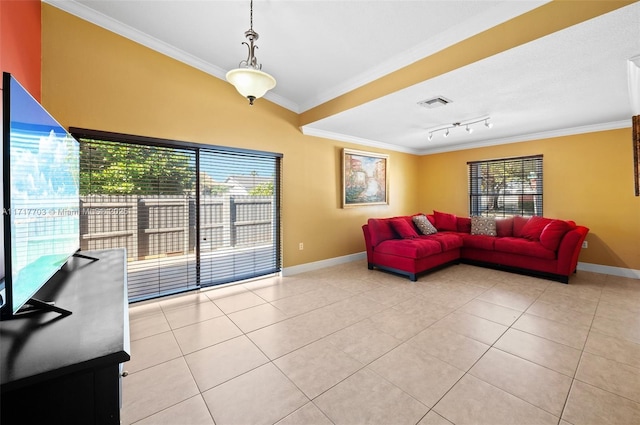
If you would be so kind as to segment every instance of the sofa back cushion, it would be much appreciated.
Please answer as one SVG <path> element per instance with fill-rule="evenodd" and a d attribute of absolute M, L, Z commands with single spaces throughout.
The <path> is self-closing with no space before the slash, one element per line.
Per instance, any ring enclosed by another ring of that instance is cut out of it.
<path fill-rule="evenodd" d="M 374 247 L 386 240 L 395 239 L 396 235 L 390 224 L 390 220 L 382 218 L 380 219 L 372 219 L 368 219 L 368 224 L 371 243 Z"/>
<path fill-rule="evenodd" d="M 435 223 L 435 227 L 440 231 L 457 231 L 457 220 L 456 215 L 437 211 L 434 210 Z"/>
<path fill-rule="evenodd" d="M 514 217 L 508 217 L 510 218 L 496 219 L 496 231 L 498 237 L 509 237 L 513 236 L 513 229 Z"/>
<path fill-rule="evenodd" d="M 411 239 L 419 237 L 419 236 L 412 224 L 411 224 L 404 218 L 399 217 L 397 218 L 393 218 L 389 220 L 392 228 L 401 238 L 406 239 Z"/>
<path fill-rule="evenodd" d="M 546 248 L 551 250 L 556 251 L 563 237 L 571 228 L 575 227 L 575 225 L 572 226 L 570 223 L 562 220 L 552 220 L 543 229 L 539 238 L 541 244 Z"/>
<path fill-rule="evenodd" d="M 462 217 L 457 217 L 457 232 L 464 233 L 471 233 L 472 224 L 471 219 L 472 218 Z"/>
<path fill-rule="evenodd" d="M 514 216 L 513 219 L 513 227 L 512 231 L 513 233 L 513 237 L 522 237 L 522 229 L 526 224 L 529 220 L 529 218 L 520 216 Z"/>
<path fill-rule="evenodd" d="M 534 241 L 540 240 L 540 236 L 543 230 L 552 220 L 550 219 L 538 216 L 532 216 L 523 227 L 521 231 L 521 237 Z"/>

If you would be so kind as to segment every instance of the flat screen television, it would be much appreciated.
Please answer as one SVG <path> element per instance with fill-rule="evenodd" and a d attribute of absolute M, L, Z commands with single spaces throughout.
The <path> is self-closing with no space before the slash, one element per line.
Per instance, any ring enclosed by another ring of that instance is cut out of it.
<path fill-rule="evenodd" d="M 1 319 L 13 318 L 26 306 L 44 307 L 43 302 L 33 299 L 34 294 L 56 273 L 79 248 L 79 143 L 8 73 L 3 73 L 2 114 L 3 118 L 2 137 L 2 148 L 3 250 L 2 254 L 3 288 Z M 58 306 L 54 311 L 64 312 Z"/>

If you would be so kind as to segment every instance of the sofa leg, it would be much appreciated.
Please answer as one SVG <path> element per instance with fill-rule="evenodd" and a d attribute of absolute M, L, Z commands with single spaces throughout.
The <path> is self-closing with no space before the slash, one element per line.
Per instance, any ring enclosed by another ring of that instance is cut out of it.
<path fill-rule="evenodd" d="M 409 274 L 409 277 L 410 281 L 415 282 L 417 281 L 417 277 L 416 274 Z"/>
<path fill-rule="evenodd" d="M 368 263 L 368 268 L 369 270 L 373 270 L 374 269 L 374 265 L 372 263 Z"/>

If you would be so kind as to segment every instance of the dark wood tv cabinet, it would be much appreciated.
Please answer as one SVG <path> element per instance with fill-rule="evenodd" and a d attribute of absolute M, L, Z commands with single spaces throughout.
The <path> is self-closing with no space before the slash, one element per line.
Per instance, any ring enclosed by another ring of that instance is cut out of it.
<path fill-rule="evenodd" d="M 0 424 L 120 424 L 122 364 L 130 359 L 130 350 L 125 249 L 112 250 L 84 251 L 80 253 L 99 259 L 95 261 L 79 257 L 71 257 L 67 264 L 33 297 L 45 301 L 54 301 L 55 305 L 71 311 L 72 315 L 62 316 L 54 312 L 42 312 L 28 316 L 0 322 Z"/>

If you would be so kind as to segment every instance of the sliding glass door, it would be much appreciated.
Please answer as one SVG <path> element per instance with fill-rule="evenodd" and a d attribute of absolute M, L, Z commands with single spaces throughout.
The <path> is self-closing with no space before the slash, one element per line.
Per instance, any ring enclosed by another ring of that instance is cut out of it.
<path fill-rule="evenodd" d="M 278 272 L 281 266 L 279 213 L 280 155 L 268 153 L 211 147 L 78 129 L 71 130 L 81 143 L 80 189 L 81 193 L 81 250 L 123 247 L 127 249 L 129 301 L 136 301 Z"/>
<path fill-rule="evenodd" d="M 200 234 L 200 262 L 201 284 L 205 286 L 219 284 L 276 272 L 280 270 L 279 212 L 279 162 L 277 158 L 246 152 L 236 152 L 201 148 L 199 160 L 200 172 L 199 176 Z"/>

